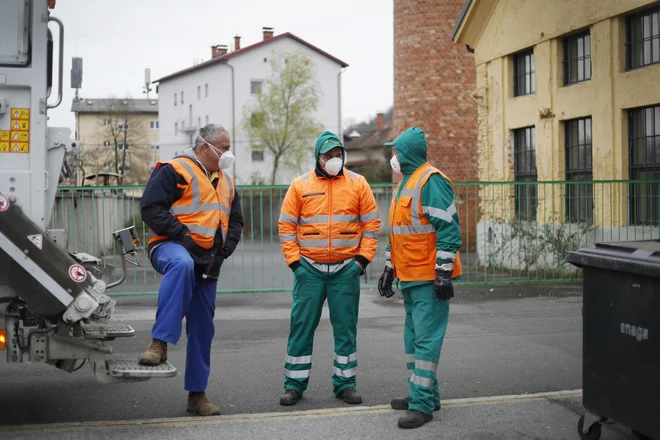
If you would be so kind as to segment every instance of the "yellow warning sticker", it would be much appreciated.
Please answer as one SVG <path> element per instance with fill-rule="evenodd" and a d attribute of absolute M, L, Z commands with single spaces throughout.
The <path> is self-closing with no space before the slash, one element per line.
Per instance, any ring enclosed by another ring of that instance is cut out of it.
<path fill-rule="evenodd" d="M 10 132 L 8 131 L 4 131 L 0 130 L 0 142 L 4 142 L 9 141 L 10 137 Z"/>
<path fill-rule="evenodd" d="M 7 142 L 0 142 L 0 153 L 8 153 L 9 151 L 9 143 Z"/>
<path fill-rule="evenodd" d="M 25 131 L 29 130 L 29 121 L 23 120 L 19 120 L 15 121 L 11 121 L 10 127 L 12 131 Z"/>
<path fill-rule="evenodd" d="M 28 153 L 29 151 L 29 143 L 17 142 L 13 142 L 9 145 L 11 145 L 10 149 L 12 153 Z"/>
<path fill-rule="evenodd" d="M 29 132 L 18 132 L 12 131 L 10 136 L 10 140 L 12 141 L 27 142 L 29 141 Z"/>
<path fill-rule="evenodd" d="M 26 120 L 30 118 L 30 109 L 22 108 L 12 108 L 11 111 L 11 119 L 14 120 Z"/>

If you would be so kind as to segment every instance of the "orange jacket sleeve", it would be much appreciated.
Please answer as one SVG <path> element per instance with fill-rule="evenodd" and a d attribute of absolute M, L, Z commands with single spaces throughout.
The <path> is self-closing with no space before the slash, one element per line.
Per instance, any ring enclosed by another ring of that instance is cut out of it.
<path fill-rule="evenodd" d="M 360 212 L 359 212 L 362 229 L 362 237 L 358 254 L 364 257 L 371 263 L 377 250 L 379 232 L 381 223 L 377 204 L 370 186 L 367 181 L 363 179 L 360 195 Z"/>
<path fill-rule="evenodd" d="M 297 241 L 297 230 L 298 220 L 300 216 L 301 202 L 297 189 L 297 179 L 290 186 L 284 198 L 278 223 L 279 235 L 283 253 L 287 264 L 289 266 L 301 259 L 301 255 L 300 248 Z"/>

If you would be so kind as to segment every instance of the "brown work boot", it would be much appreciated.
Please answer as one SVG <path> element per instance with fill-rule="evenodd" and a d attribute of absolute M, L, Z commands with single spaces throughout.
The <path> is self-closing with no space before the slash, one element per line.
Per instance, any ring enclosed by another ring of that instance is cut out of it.
<path fill-rule="evenodd" d="M 139 360 L 139 364 L 149 366 L 155 366 L 167 361 L 167 343 L 153 338 L 151 342 L 145 351 L 140 355 Z"/>
<path fill-rule="evenodd" d="M 215 405 L 209 401 L 204 392 L 189 392 L 188 398 L 187 411 L 202 416 L 220 415 L 221 413 L 220 409 Z"/>

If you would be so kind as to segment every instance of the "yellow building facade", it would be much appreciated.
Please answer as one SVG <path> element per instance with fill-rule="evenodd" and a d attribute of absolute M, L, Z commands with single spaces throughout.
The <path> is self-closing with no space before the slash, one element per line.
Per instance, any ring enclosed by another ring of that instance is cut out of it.
<path fill-rule="evenodd" d="M 452 39 L 474 52 L 477 87 L 469 96 L 477 103 L 479 168 L 477 246 L 480 265 L 525 270 L 544 268 L 565 269 L 565 252 L 596 241 L 613 241 L 660 237 L 660 1 L 641 0 L 467 0 L 454 28 Z"/>
<path fill-rule="evenodd" d="M 479 144 L 479 177 L 482 182 L 519 182 L 641 180 L 660 179 L 660 2 L 643 0 L 469 0 L 454 30 L 453 40 L 467 45 L 475 54 L 478 88 L 471 94 L 478 105 Z M 511 185 L 488 193 L 489 188 L 484 188 L 482 217 L 505 220 L 517 217 L 548 223 L 586 221 L 601 226 L 622 226 L 626 224 L 658 224 L 657 185 L 639 186 L 633 199 L 628 184 L 597 184 Z M 492 211 L 490 204 L 502 207 L 500 215 Z"/>

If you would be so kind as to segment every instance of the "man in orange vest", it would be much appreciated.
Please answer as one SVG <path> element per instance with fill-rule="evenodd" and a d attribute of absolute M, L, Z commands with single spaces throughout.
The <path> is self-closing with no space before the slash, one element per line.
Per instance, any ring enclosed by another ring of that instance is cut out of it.
<path fill-rule="evenodd" d="M 336 135 L 327 131 L 317 139 L 315 151 L 316 169 L 295 179 L 289 188 L 284 199 L 279 220 L 280 239 L 286 262 L 294 272 L 293 301 L 284 375 L 285 394 L 279 399 L 281 405 L 292 405 L 298 402 L 307 388 L 311 369 L 314 333 L 319 323 L 324 302 L 327 297 L 334 337 L 334 374 L 332 378 L 334 396 L 350 404 L 359 404 L 363 400 L 356 390 L 357 360 L 356 337 L 360 293 L 359 278 L 373 258 L 377 249 L 380 220 L 377 205 L 372 191 L 364 177 L 343 168 L 346 156 L 344 147 Z"/>
<path fill-rule="evenodd" d="M 449 316 L 449 301 L 454 295 L 452 280 L 460 277 L 462 271 L 458 252 L 462 244 L 461 233 L 452 184 L 450 179 L 427 162 L 427 148 L 425 134 L 420 128 L 411 127 L 390 143 L 395 151 L 390 163 L 395 172 L 403 174 L 403 178 L 394 191 L 389 214 L 390 241 L 386 251 L 386 265 L 378 285 L 379 293 L 388 298 L 393 295 L 392 284 L 395 277 L 400 279 L 406 315 L 404 339 L 408 370 L 413 371 L 409 381 L 409 397 L 392 399 L 391 406 L 395 409 L 408 411 L 397 421 L 400 428 L 416 428 L 431 420 L 433 412 L 440 409 L 440 399 L 436 374 Z"/>
<path fill-rule="evenodd" d="M 164 162 L 158 162 L 147 184 L 141 203 L 142 220 L 149 226 L 148 255 L 155 270 L 163 275 L 159 291 L 156 318 L 152 331 L 152 341 L 138 359 L 141 365 L 157 365 L 167 360 L 167 344 L 177 344 L 182 332 L 182 318 L 186 318 L 187 347 L 184 388 L 189 392 L 187 410 L 204 416 L 221 414 L 219 408 L 210 402 L 205 394 L 210 370 L 211 343 L 214 336 L 214 322 L 217 282 L 222 262 L 232 254 L 241 237 L 243 222 L 239 199 L 236 194 L 233 178 L 223 171 L 231 167 L 234 159 L 230 149 L 230 136 L 221 125 L 210 124 L 200 129 L 195 145 L 189 153 Z"/>

